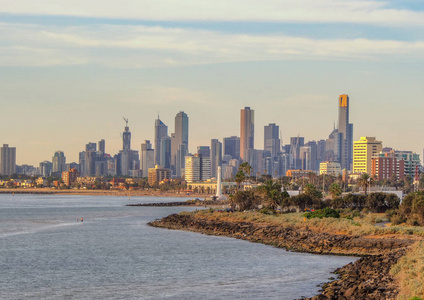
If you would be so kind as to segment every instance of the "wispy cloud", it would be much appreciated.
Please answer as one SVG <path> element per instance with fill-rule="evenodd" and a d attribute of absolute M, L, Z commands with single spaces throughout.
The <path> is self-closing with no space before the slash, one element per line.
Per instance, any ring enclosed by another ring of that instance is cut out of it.
<path fill-rule="evenodd" d="M 347 0 L 342 1 L 336 0 L 279 0 L 264 0 L 260 1 L 254 0 L 166 0 L 125 0 L 115 1 L 93 0 L 75 0 L 71 2 L 67 0 L 1 0 L 0 13 L 16 14 L 73 16 L 103 18 L 148 20 L 165 21 L 249 21 L 272 22 L 299 22 L 322 23 L 351 23 L 372 24 L 390 26 L 424 25 L 424 12 L 405 9 L 393 8 L 383 1 Z"/>
<path fill-rule="evenodd" d="M 233 34 L 202 30 L 140 26 L 106 25 L 62 27 L 49 27 L 41 25 L 0 24 L 0 66 L 41 66 L 64 65 L 81 65 L 90 64 L 124 68 L 162 67 L 252 61 L 272 61 L 302 59 L 329 60 L 361 60 L 408 59 L 420 60 L 424 58 L 424 41 L 371 40 L 367 39 L 317 39 L 280 35 Z"/>

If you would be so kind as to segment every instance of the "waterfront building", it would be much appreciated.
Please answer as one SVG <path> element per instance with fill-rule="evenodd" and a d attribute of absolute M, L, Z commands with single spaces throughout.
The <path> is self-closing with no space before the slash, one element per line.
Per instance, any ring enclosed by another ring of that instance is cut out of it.
<path fill-rule="evenodd" d="M 240 137 L 234 136 L 230 136 L 232 137 L 227 137 L 223 139 L 223 146 L 224 156 L 227 155 L 231 155 L 231 158 L 236 159 L 240 159 Z"/>
<path fill-rule="evenodd" d="M 212 177 L 216 177 L 216 176 L 218 169 L 222 164 L 222 143 L 217 139 L 212 139 L 211 142 L 211 150 L 210 154 L 211 164 L 211 175 Z"/>
<path fill-rule="evenodd" d="M 162 138 L 167 137 L 168 137 L 168 128 L 159 118 L 159 114 L 158 117 L 155 121 L 155 133 L 154 146 L 155 156 L 154 158 L 155 164 L 160 165 L 164 165 L 164 162 L 161 161 L 161 145 Z"/>
<path fill-rule="evenodd" d="M 288 171 L 287 169 L 286 176 L 288 177 L 292 177 L 293 180 L 296 180 L 301 178 L 308 177 L 310 173 L 315 173 L 311 170 L 299 170 L 301 169 L 295 170 L 289 169 Z"/>
<path fill-rule="evenodd" d="M 372 157 L 381 152 L 382 150 L 382 141 L 377 141 L 375 137 L 360 137 L 360 140 L 354 141 L 353 152 L 353 173 L 364 173 L 371 174 L 371 163 Z"/>
<path fill-rule="evenodd" d="M 53 167 L 52 172 L 54 173 L 58 172 L 60 173 L 64 171 L 66 171 L 66 158 L 63 151 L 56 151 L 54 154 L 54 156 L 52 158 Z"/>
<path fill-rule="evenodd" d="M 148 177 L 148 170 L 155 167 L 155 158 L 154 156 L 155 152 L 152 148 L 152 143 L 151 145 L 150 140 L 145 140 L 145 143 L 141 144 L 141 163 L 142 177 Z"/>
<path fill-rule="evenodd" d="M 249 162 L 249 152 L 254 149 L 254 110 L 251 110 L 250 107 L 246 107 L 241 110 L 241 114 L 240 137 L 240 156 L 242 161 Z"/>
<path fill-rule="evenodd" d="M 274 123 L 270 123 L 269 125 L 265 126 L 264 127 L 264 151 L 267 153 L 264 155 L 274 157 L 280 155 L 281 151 L 280 149 L 281 145 L 280 139 L 279 136 L 279 126 L 278 126 Z"/>
<path fill-rule="evenodd" d="M 149 168 L 148 171 L 148 182 L 150 186 L 151 186 L 157 182 L 161 182 L 165 180 L 170 180 L 170 169 L 166 168 L 162 168 L 161 166 L 157 165 L 156 164 L 154 168 Z"/>
<path fill-rule="evenodd" d="M 185 156 L 185 180 L 189 183 L 201 181 L 205 181 L 211 178 L 211 164 L 210 157 L 203 157 L 197 154 L 193 156 Z"/>
<path fill-rule="evenodd" d="M 334 176 L 338 176 L 342 174 L 342 170 L 339 162 L 321 162 L 320 165 L 320 171 L 319 169 L 320 174 L 324 174 Z"/>
<path fill-rule="evenodd" d="M 63 181 L 65 185 L 70 186 L 75 182 L 80 175 L 79 171 L 75 168 L 73 168 L 68 171 L 66 171 L 62 172 L 62 181 Z"/>

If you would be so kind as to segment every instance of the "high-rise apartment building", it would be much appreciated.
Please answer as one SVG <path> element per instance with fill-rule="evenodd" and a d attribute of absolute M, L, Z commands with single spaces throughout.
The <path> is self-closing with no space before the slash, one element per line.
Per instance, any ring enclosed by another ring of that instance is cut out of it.
<path fill-rule="evenodd" d="M 250 107 L 246 107 L 241 110 L 241 119 L 240 132 L 240 157 L 242 161 L 249 162 L 249 152 L 254 149 L 254 110 L 251 110 Z"/>
<path fill-rule="evenodd" d="M 270 123 L 269 125 L 265 126 L 264 127 L 264 150 L 266 154 L 265 155 L 269 154 L 272 158 L 273 157 L 280 155 L 281 151 L 281 144 L 279 136 L 279 126 L 278 126 L 274 123 Z"/>
<path fill-rule="evenodd" d="M 66 158 L 63 151 L 56 151 L 54 154 L 53 158 L 52 156 L 53 170 L 51 171 L 56 172 L 60 172 L 66 171 Z"/>
<path fill-rule="evenodd" d="M 212 139 L 211 142 L 211 150 L 210 154 L 211 164 L 211 177 L 217 177 L 217 171 L 219 166 L 222 166 L 222 143 L 217 139 Z"/>
<path fill-rule="evenodd" d="M 398 160 L 396 156 L 393 151 L 387 153 L 381 152 L 372 157 L 371 170 L 371 174 L 376 180 L 381 181 L 386 179 L 391 180 L 394 176 L 397 179 L 404 179 L 405 175 L 405 160 Z"/>
<path fill-rule="evenodd" d="M 151 145 L 150 140 L 145 140 L 145 143 L 141 144 L 141 163 L 142 177 L 148 177 L 148 171 L 150 168 L 154 168 L 155 166 L 154 156 L 155 152 L 152 148 L 152 143 Z"/>
<path fill-rule="evenodd" d="M 164 168 L 162 168 L 158 165 L 156 165 L 155 168 L 150 168 L 148 171 L 148 182 L 151 186 L 156 183 L 160 182 L 164 180 L 169 180 L 170 178 L 170 169 Z"/>
<path fill-rule="evenodd" d="M 103 139 L 98 142 L 99 147 L 99 151 L 103 154 L 107 153 L 105 151 L 105 140 Z"/>
<path fill-rule="evenodd" d="M 231 155 L 232 159 L 240 159 L 240 137 L 234 136 L 230 136 L 232 137 L 227 137 L 223 139 L 223 147 L 224 155 Z"/>
<path fill-rule="evenodd" d="M 39 175 L 46 177 L 50 176 L 53 168 L 53 164 L 51 162 L 47 161 L 42 161 L 44 162 L 40 162 L 39 167 Z"/>
<path fill-rule="evenodd" d="M 339 134 L 341 134 L 340 148 L 336 152 L 337 157 L 342 169 L 346 169 L 351 170 L 353 145 L 353 124 L 349 123 L 349 96 L 345 94 L 339 96 L 339 113 L 338 128 L 337 130 Z"/>
<path fill-rule="evenodd" d="M 353 150 L 353 173 L 364 173 L 371 174 L 371 169 L 372 157 L 376 155 L 382 151 L 382 141 L 377 141 L 375 137 L 360 137 L 360 140 L 354 141 Z"/>
<path fill-rule="evenodd" d="M 154 160 L 156 165 L 163 165 L 163 164 L 160 159 L 161 155 L 161 139 L 168 136 L 168 127 L 160 120 L 158 115 L 158 119 L 155 120 L 155 138 L 154 142 L 155 156 Z"/>
<path fill-rule="evenodd" d="M 211 178 L 211 172 L 210 168 L 211 164 L 209 157 L 203 157 L 197 154 L 193 156 L 185 156 L 185 180 L 189 183 L 201 181 L 204 181 Z"/>
<path fill-rule="evenodd" d="M 3 148 L 2 146 L 0 150 L 1 155 L 0 164 L 0 175 L 12 175 L 16 173 L 16 149 L 15 147 L 11 147 L 10 148 L 8 144 L 3 144 Z"/>

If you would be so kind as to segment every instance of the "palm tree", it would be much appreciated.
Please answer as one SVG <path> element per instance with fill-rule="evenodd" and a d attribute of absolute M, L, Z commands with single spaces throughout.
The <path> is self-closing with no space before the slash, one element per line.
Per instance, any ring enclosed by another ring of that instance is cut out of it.
<path fill-rule="evenodd" d="M 334 183 L 330 186 L 329 193 L 331 194 L 332 198 L 333 199 L 341 195 L 342 191 L 341 187 L 336 183 Z"/>
<path fill-rule="evenodd" d="M 367 188 L 371 186 L 372 185 L 374 180 L 373 179 L 369 174 L 365 173 L 363 173 L 359 179 L 358 177 L 357 184 L 359 187 L 363 187 L 365 192 L 365 196 L 367 196 Z"/>

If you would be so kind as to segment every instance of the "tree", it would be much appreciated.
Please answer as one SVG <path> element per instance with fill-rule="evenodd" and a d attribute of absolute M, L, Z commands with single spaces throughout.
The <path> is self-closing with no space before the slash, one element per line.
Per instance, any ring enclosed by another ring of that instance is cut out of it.
<path fill-rule="evenodd" d="M 288 198 L 288 194 L 286 191 L 282 192 L 282 185 L 277 182 L 272 181 L 274 180 L 268 180 L 256 190 L 262 197 L 263 201 L 262 201 L 264 205 L 270 208 L 275 209 L 279 206 L 282 206 L 284 198 Z"/>
<path fill-rule="evenodd" d="M 335 198 L 340 196 L 342 192 L 342 191 L 341 187 L 336 183 L 333 183 L 330 187 L 329 192 L 332 198 L 332 199 L 336 199 Z"/>
<path fill-rule="evenodd" d="M 241 186 L 241 183 L 245 180 L 245 176 L 243 171 L 241 170 L 239 170 L 235 176 L 235 181 L 237 182 L 238 188 L 239 190 Z"/>
<path fill-rule="evenodd" d="M 308 195 L 309 196 L 313 199 L 317 199 L 321 200 L 323 197 L 322 192 L 317 189 L 315 185 L 309 184 L 307 184 L 304 189 L 304 194 Z"/>
<path fill-rule="evenodd" d="M 235 210 L 237 209 L 240 211 L 248 210 L 256 208 L 259 204 L 260 203 L 260 199 L 255 195 L 254 191 L 238 191 L 234 194 L 230 196 L 230 205 L 234 211 Z"/>
<path fill-rule="evenodd" d="M 370 187 L 373 183 L 373 179 L 369 174 L 365 173 L 363 173 L 359 179 L 358 177 L 357 184 L 359 187 L 363 187 L 365 192 L 365 196 L 367 195 L 367 191 L 368 187 Z"/>

